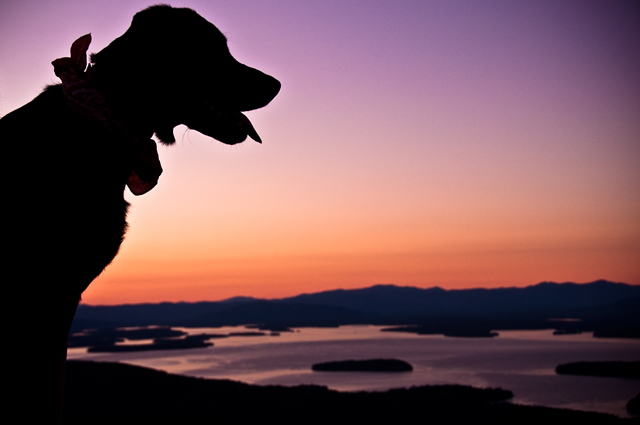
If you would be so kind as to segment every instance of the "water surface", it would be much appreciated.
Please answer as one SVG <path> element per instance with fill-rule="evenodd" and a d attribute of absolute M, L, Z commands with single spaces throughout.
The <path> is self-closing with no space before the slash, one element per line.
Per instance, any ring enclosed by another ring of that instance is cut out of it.
<path fill-rule="evenodd" d="M 69 359 L 88 359 L 96 361 L 117 361 L 189 376 L 220 379 L 230 379 L 258 385 L 285 385 L 316 384 L 343 391 L 377 390 L 418 385 L 459 384 L 480 387 L 499 387 L 513 391 L 515 403 L 539 405 L 610 413 L 626 417 L 625 403 L 640 392 L 640 381 L 629 379 L 555 375 L 555 367 L 561 363 L 584 361 L 640 361 L 640 340 L 594 338 L 589 334 L 553 336 L 551 330 L 535 331 L 500 331 L 497 338 L 451 338 L 438 335 L 416 335 L 407 333 L 381 332 L 379 326 L 343 326 L 338 328 L 303 328 L 273 336 L 239 336 L 210 340 L 215 346 L 196 349 L 117 353 L 88 353 L 82 348 L 69 349 Z M 315 363 L 339 360 L 372 358 L 397 358 L 411 363 L 415 371 L 402 373 L 335 372 L 313 372 L 310 367 Z M 192 334 L 252 331 L 243 327 L 180 329 Z"/>

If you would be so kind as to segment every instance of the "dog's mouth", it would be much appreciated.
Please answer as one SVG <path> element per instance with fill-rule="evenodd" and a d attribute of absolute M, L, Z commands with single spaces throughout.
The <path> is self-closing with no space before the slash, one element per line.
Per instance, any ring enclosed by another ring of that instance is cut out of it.
<path fill-rule="evenodd" d="M 242 112 L 261 108 L 267 105 L 279 92 L 281 85 L 279 81 L 268 75 L 233 60 L 232 64 L 226 72 L 218 71 L 215 81 L 227 82 L 218 86 L 210 86 L 203 90 L 194 86 L 189 92 L 200 94 L 187 97 L 180 101 L 180 111 L 174 119 L 164 120 L 164 124 L 156 127 L 155 132 L 160 141 L 166 144 L 174 143 L 173 129 L 175 125 L 182 124 L 207 136 L 229 145 L 241 143 L 249 137 L 257 142 L 262 143 L 261 139 L 251 122 Z"/>
<path fill-rule="evenodd" d="M 243 142 L 248 137 L 261 144 L 262 141 L 249 119 L 239 111 L 219 107 L 204 99 L 201 105 L 189 114 L 189 116 L 184 123 L 188 127 L 203 134 L 214 138 L 223 143 L 231 145 Z"/>
<path fill-rule="evenodd" d="M 263 143 L 251 122 L 242 112 L 261 108 L 265 106 L 277 95 L 281 86 L 279 81 L 272 77 L 257 70 L 236 62 L 234 66 L 225 79 L 229 81 L 237 81 L 214 91 L 215 95 L 206 96 L 190 108 L 185 117 L 183 123 L 192 129 L 211 137 L 223 143 L 231 145 L 243 142 L 248 137 L 259 143 Z"/>

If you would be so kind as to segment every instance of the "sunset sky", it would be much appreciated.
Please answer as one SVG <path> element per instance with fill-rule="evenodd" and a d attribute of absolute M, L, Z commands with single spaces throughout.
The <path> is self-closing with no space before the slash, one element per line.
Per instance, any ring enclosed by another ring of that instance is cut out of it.
<path fill-rule="evenodd" d="M 525 286 L 548 280 L 586 282 L 600 278 L 640 285 L 640 8 L 637 1 L 407 1 L 197 0 L 169 2 L 174 6 L 191 7 L 226 34 L 232 54 L 240 61 L 280 79 L 283 90 L 267 108 L 247 114 L 264 141 L 227 146 L 180 125 L 175 131 L 177 142 L 173 147 L 158 147 L 164 170 L 157 187 L 145 196 L 124 195 L 132 205 L 129 217 L 130 230 L 117 258 L 83 295 L 85 304 L 218 300 L 239 295 L 273 298 L 331 289 L 364 287 L 380 283 L 452 289 L 475 287 Z M 90 52 L 97 52 L 128 28 L 134 13 L 154 3 L 146 1 L 61 1 L 1 0 L 0 5 L 0 117 L 32 100 L 46 84 L 58 83 L 50 61 L 68 55 L 72 41 L 88 32 L 93 35 Z M 150 70 L 169 60 L 197 68 L 198 57 L 164 57 L 149 65 Z"/>

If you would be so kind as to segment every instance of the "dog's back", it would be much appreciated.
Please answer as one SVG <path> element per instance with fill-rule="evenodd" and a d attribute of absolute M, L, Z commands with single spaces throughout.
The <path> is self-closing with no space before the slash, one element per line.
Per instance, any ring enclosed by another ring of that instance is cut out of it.
<path fill-rule="evenodd" d="M 8 383 L 12 388 L 8 406 L 28 413 L 29 417 L 49 421 L 58 414 L 60 403 L 52 394 L 61 399 L 62 393 L 59 365 L 66 355 L 66 336 L 82 291 L 98 275 L 117 253 L 125 227 L 126 204 L 123 198 L 123 191 L 126 180 L 126 165 L 112 136 L 92 120 L 88 120 L 68 105 L 60 86 L 51 86 L 30 103 L 0 119 L 0 133 L 4 149 L 3 172 L 5 176 L 4 240 L 8 248 L 3 255 L 3 269 L 7 278 L 3 299 L 11 304 L 7 306 L 11 350 L 17 353 L 8 366 Z"/>

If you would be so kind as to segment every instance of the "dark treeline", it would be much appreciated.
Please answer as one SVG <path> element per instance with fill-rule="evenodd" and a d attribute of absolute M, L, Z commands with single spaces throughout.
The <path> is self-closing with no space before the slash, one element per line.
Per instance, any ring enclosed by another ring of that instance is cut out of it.
<path fill-rule="evenodd" d="M 124 364 L 69 361 L 67 369 L 67 379 L 65 399 L 65 424 L 143 424 L 274 423 L 368 423 L 493 424 L 592 423 L 605 424 L 625 421 L 612 415 L 513 404 L 506 402 L 513 396 L 510 391 L 499 389 L 481 389 L 457 385 L 416 387 L 378 392 L 338 392 L 319 386 L 282 387 L 278 386 L 256 386 L 225 380 L 209 380 L 180 376 Z"/>

